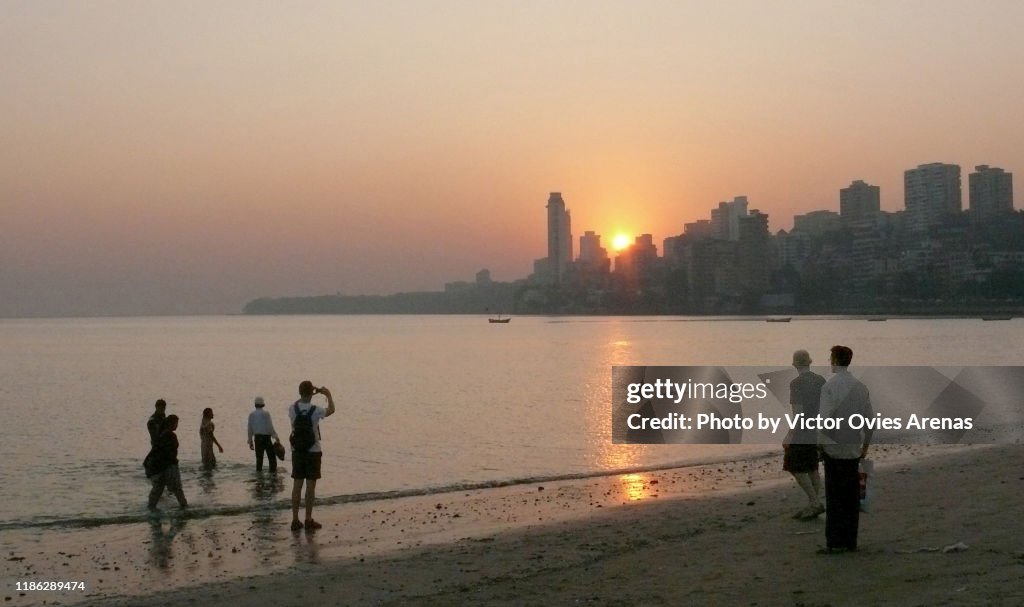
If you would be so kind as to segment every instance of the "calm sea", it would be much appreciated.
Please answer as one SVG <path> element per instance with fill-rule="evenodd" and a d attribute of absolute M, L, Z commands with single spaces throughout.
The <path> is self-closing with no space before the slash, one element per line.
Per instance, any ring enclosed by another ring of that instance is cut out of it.
<path fill-rule="evenodd" d="M 228 513 L 249 509 L 259 497 L 252 455 L 246 444 L 246 419 L 256 395 L 264 396 L 280 432 L 287 434 L 286 408 L 297 398 L 297 385 L 304 378 L 333 389 L 339 413 L 323 422 L 324 472 L 317 496 L 340 501 L 379 491 L 429 492 L 462 486 L 718 459 L 738 455 L 740 446 L 635 446 L 610 444 L 610 370 L 612 365 L 786 365 L 793 349 L 806 348 L 822 363 L 831 345 L 841 343 L 855 349 L 855 364 L 946 365 L 1024 365 L 1024 319 L 993 322 L 970 319 L 866 321 L 862 319 L 796 318 L 788 324 L 734 319 L 516 317 L 507 325 L 492 325 L 480 316 L 322 316 L 314 317 L 218 317 L 27 320 L 1 320 L 0 428 L 0 528 L 140 520 L 149 486 L 140 467 L 149 445 L 145 425 L 157 397 L 169 401 L 168 412 L 180 415 L 180 456 L 186 494 L 199 512 Z M 199 471 L 199 424 L 203 407 L 214 408 L 217 437 L 225 449 L 213 474 Z"/>

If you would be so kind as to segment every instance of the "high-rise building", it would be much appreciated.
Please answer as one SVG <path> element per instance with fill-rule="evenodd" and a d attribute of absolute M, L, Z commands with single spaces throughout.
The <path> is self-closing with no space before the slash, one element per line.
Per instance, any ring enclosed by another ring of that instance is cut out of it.
<path fill-rule="evenodd" d="M 793 231 L 813 235 L 820 235 L 840 228 L 840 216 L 833 211 L 823 210 L 809 212 L 805 214 L 794 216 L 794 226 Z"/>
<path fill-rule="evenodd" d="M 559 192 L 551 192 L 547 205 L 548 225 L 548 263 L 553 276 L 554 282 L 559 282 L 564 275 L 567 264 L 573 260 L 573 253 L 571 229 L 571 217 Z"/>
<path fill-rule="evenodd" d="M 747 293 L 761 294 L 767 289 L 772 260 L 769 251 L 770 237 L 768 215 L 755 209 L 739 219 L 739 231 L 737 243 L 737 262 L 742 289 Z"/>
<path fill-rule="evenodd" d="M 904 192 L 907 222 L 910 229 L 917 232 L 924 232 L 937 225 L 947 217 L 962 212 L 960 166 L 951 164 L 931 163 L 922 165 L 904 172 Z"/>
<path fill-rule="evenodd" d="M 978 165 L 975 172 L 969 175 L 969 206 L 971 218 L 975 222 L 987 221 L 1013 210 L 1012 173 L 1007 172 L 1000 168 Z"/>
<path fill-rule="evenodd" d="M 872 218 L 880 212 L 880 188 L 857 179 L 849 186 L 840 190 L 840 217 L 843 224 L 848 225 L 858 221 Z"/>
<path fill-rule="evenodd" d="M 717 208 L 711 210 L 711 230 L 714 238 L 725 240 L 736 241 L 739 237 L 739 218 L 747 215 L 748 200 L 746 196 L 736 196 L 733 201 L 725 202 L 720 202 Z"/>
<path fill-rule="evenodd" d="M 588 265 L 599 265 L 608 259 L 607 250 L 601 246 L 600 236 L 593 231 L 585 231 L 584 235 L 580 237 L 579 261 Z"/>
<path fill-rule="evenodd" d="M 634 243 L 619 253 L 615 259 L 615 272 L 635 277 L 644 275 L 653 269 L 658 262 L 657 248 L 653 241 L 653 234 L 642 234 L 634 238 Z"/>
<path fill-rule="evenodd" d="M 697 221 L 684 224 L 684 234 L 693 238 L 709 238 L 713 236 L 713 229 L 709 220 L 697 220 Z"/>

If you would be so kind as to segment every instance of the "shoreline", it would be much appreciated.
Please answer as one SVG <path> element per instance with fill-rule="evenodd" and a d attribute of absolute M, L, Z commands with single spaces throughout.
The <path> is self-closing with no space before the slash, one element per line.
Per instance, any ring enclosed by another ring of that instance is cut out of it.
<path fill-rule="evenodd" d="M 295 585 L 288 580 L 345 573 L 365 577 L 371 564 L 387 563 L 400 569 L 441 554 L 452 557 L 468 547 L 490 546 L 496 542 L 520 542 L 535 535 L 549 554 L 570 548 L 550 536 L 566 526 L 609 534 L 609 543 L 628 541 L 635 522 L 623 522 L 637 517 L 662 516 L 668 511 L 695 511 L 685 517 L 702 529 L 701 534 L 715 530 L 716 511 L 736 509 L 746 518 L 761 511 L 746 504 L 768 504 L 774 510 L 796 511 L 804 499 L 788 474 L 781 472 L 781 455 L 651 471 L 398 498 L 386 501 L 318 505 L 313 515 L 325 525 L 315 534 L 293 533 L 286 528 L 291 512 L 267 509 L 240 515 L 131 524 L 104 529 L 82 529 L 59 534 L 46 532 L 25 540 L 25 549 L 4 560 L 6 604 L 31 605 L 49 602 L 97 604 L 156 605 L 215 599 L 244 605 L 251 586 L 286 595 Z M 1015 447 L 965 446 L 930 447 L 879 445 L 872 448 L 880 482 L 901 466 L 927 467 Z M 365 596 L 349 594 L 326 602 L 354 603 L 410 600 L 426 591 L 419 585 L 415 595 L 403 594 L 412 584 L 399 581 Z M 86 581 L 86 592 L 14 592 L 12 580 L 55 579 Z M 449 568 L 430 579 L 435 591 L 456 584 L 472 587 L 485 581 L 471 571 L 449 578 Z M 533 557 L 509 548 L 504 553 L 505 567 L 530 567 Z M 601 549 L 587 550 L 592 557 L 609 558 Z M 636 531 L 643 537 L 653 532 L 640 523 Z M 251 604 L 266 601 L 261 590 Z M 820 529 L 820 520 L 803 529 Z M 819 532 L 807 540 L 823 541 Z M 275 601 L 285 604 L 295 597 Z"/>
<path fill-rule="evenodd" d="M 582 481 L 590 479 L 676 470 L 730 463 L 754 461 L 774 457 L 775 452 L 765 445 L 765 452 L 753 452 L 740 457 L 722 456 L 693 461 L 687 460 L 603 470 L 595 470 L 503 479 L 472 481 L 433 486 L 352 493 L 317 498 L 317 508 L 367 502 L 387 502 L 410 498 L 436 496 L 520 486 L 569 481 Z M 109 526 L 148 523 L 152 518 L 148 513 L 142 511 L 96 516 L 33 521 L 17 520 L 0 522 L 0 532 L 29 530 L 52 531 L 85 529 Z M 162 509 L 162 516 L 192 520 L 199 520 L 216 517 L 249 515 L 260 512 L 285 511 L 290 509 L 290 497 L 277 497 L 275 501 L 254 504 L 231 504 L 197 507 L 193 503 L 186 513 L 178 513 L 174 507 Z M 251 480 L 256 484 L 270 485 L 276 483 L 290 486 L 291 478 L 286 472 L 275 478 L 268 475 Z M 170 498 L 165 494 L 163 498 L 165 505 Z"/>

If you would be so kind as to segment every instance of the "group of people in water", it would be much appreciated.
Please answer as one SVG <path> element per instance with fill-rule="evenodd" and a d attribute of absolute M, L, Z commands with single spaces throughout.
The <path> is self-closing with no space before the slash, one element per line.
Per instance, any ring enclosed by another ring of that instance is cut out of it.
<path fill-rule="evenodd" d="M 312 514 L 317 479 L 321 477 L 322 446 L 320 441 L 319 422 L 336 411 L 331 391 L 325 387 L 315 387 L 309 380 L 299 383 L 299 399 L 289 406 L 288 411 L 291 427 L 290 437 L 292 461 L 292 530 L 305 529 L 312 532 L 322 525 L 313 519 Z M 152 484 L 147 507 L 152 512 L 158 512 L 157 505 L 166 488 L 177 500 L 181 509 L 189 506 L 183 492 L 178 461 L 179 442 L 176 433 L 180 417 L 166 414 L 167 402 L 159 398 L 147 423 L 151 448 L 144 461 L 146 474 Z M 270 474 L 277 473 L 277 458 L 284 459 L 285 450 L 274 427 L 270 413 L 265 410 L 265 400 L 258 395 L 254 400 L 254 409 L 248 416 L 248 447 L 255 452 L 257 473 L 262 471 L 264 457 L 268 457 Z M 217 464 L 214 446 L 223 454 L 224 449 L 216 438 L 213 411 L 209 406 L 203 410 L 199 433 L 202 466 L 206 471 L 215 468 Z M 327 399 L 327 408 L 322 408 L 312 404 L 312 397 L 319 394 Z M 305 490 L 305 518 L 300 521 L 298 513 Z"/>
<path fill-rule="evenodd" d="M 826 547 L 821 551 L 830 554 L 857 550 L 860 492 L 859 463 L 867 454 L 873 432 L 868 428 L 861 431 L 796 431 L 785 437 L 783 469 L 792 474 L 809 499 L 807 506 L 796 513 L 795 518 L 810 519 L 826 514 Z M 318 423 L 336 411 L 331 391 L 306 380 L 299 384 L 299 399 L 288 407 L 292 461 L 292 529 L 313 531 L 322 527 L 312 516 L 316 484 L 321 475 L 322 448 Z M 847 346 L 834 346 L 830 352 L 832 376 L 828 381 L 811 370 L 812 359 L 805 349 L 794 352 L 792 363 L 799 375 L 790 383 L 790 397 L 793 413 L 808 416 L 843 417 L 855 414 L 871 417 L 873 413 L 867 388 L 848 371 L 854 354 Z M 187 508 L 178 467 L 178 415 L 166 415 L 166 401 L 159 399 L 147 424 L 152 448 L 143 465 L 152 484 L 148 504 L 150 511 L 157 512 L 157 503 L 167 488 L 183 508 Z M 248 421 L 248 446 L 255 452 L 257 471 L 262 471 L 264 457 L 268 457 L 270 473 L 277 473 L 277 457 L 283 458 L 284 450 L 262 397 L 256 397 Z M 202 465 L 206 470 L 217 466 L 213 446 L 224 452 L 216 437 L 212 408 L 205 408 L 200 426 Z M 320 408 L 310 402 L 317 393 L 327 398 L 327 408 Z M 305 518 L 300 520 L 299 512 L 304 491 L 305 495 Z M 824 488 L 818 475 L 819 460 L 824 466 Z"/>
<path fill-rule="evenodd" d="M 223 454 L 223 448 L 215 436 L 214 414 L 212 408 L 207 407 L 203 410 L 199 433 L 200 437 L 202 468 L 208 470 L 215 468 L 217 463 L 213 448 L 215 446 Z M 161 435 L 167 428 L 168 418 L 172 416 L 175 429 L 180 418 L 175 415 L 170 416 L 166 415 L 167 402 L 163 399 L 158 399 L 155 404 L 155 410 L 147 422 L 147 429 L 150 435 L 151 447 L 155 447 Z"/>

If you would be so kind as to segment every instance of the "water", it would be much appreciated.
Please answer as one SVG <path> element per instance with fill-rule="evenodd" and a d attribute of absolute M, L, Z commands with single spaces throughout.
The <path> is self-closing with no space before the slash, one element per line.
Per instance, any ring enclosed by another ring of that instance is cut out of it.
<path fill-rule="evenodd" d="M 789 324 L 732 319 L 516 317 L 509 325 L 494 325 L 477 316 L 326 316 L 322 317 L 223 317 L 20 320 L 0 320 L 0 415 L 4 421 L 0 443 L 0 529 L 39 525 L 91 524 L 142 518 L 149 486 L 140 466 L 149 444 L 145 424 L 157 397 L 169 401 L 168 413 L 179 414 L 180 459 L 186 494 L 199 511 L 226 513 L 245 511 L 264 498 L 246 442 L 246 417 L 257 394 L 265 397 L 280 434 L 287 435 L 286 409 L 304 378 L 333 389 L 339 412 L 321 424 L 325 452 L 318 496 L 328 500 L 362 499 L 375 492 L 417 493 L 461 486 L 711 460 L 751 453 L 764 447 L 610 444 L 610 368 L 614 365 L 786 365 L 794 348 L 806 348 L 823 363 L 832 344 L 842 343 L 855 349 L 854 364 L 949 365 L 1023 365 L 1024 319 L 988 323 L 973 319 L 891 320 L 883 323 L 852 319 L 795 319 Z M 204 406 L 215 409 L 216 434 L 225 449 L 213 474 L 199 471 L 199 423 Z M 284 506 L 288 482 L 276 501 Z"/>

